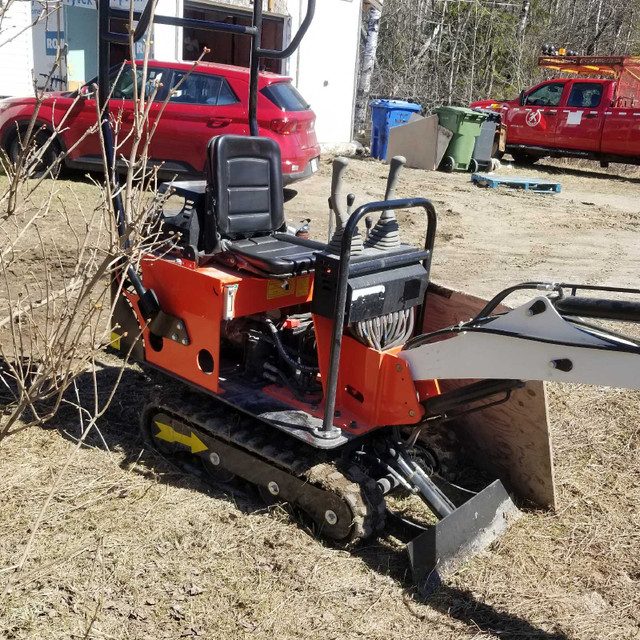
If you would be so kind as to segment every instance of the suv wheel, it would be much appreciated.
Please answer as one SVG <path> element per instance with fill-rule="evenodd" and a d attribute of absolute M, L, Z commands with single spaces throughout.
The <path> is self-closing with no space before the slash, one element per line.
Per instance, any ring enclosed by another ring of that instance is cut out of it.
<path fill-rule="evenodd" d="M 36 178 L 42 177 L 46 173 L 49 168 L 53 166 L 61 151 L 60 145 L 54 138 L 47 146 L 38 162 L 31 166 L 29 170 L 29 177 Z M 12 164 L 16 165 L 20 156 L 24 151 L 22 147 L 20 135 L 16 135 L 10 145 L 8 152 L 9 158 Z M 34 140 L 30 146 L 34 150 L 39 149 L 46 144 L 50 137 L 50 133 L 44 129 L 36 133 Z M 51 172 L 50 177 L 57 177 L 61 167 L 60 163 Z"/>

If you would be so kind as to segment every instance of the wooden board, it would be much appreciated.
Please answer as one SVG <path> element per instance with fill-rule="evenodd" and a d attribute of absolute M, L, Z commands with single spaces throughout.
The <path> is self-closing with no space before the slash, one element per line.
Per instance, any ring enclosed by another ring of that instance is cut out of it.
<path fill-rule="evenodd" d="M 479 466 L 486 469 L 505 482 L 509 489 L 540 506 L 554 508 L 556 504 L 552 450 L 549 431 L 547 396 L 544 382 L 532 381 L 526 383 L 524 388 L 513 391 L 508 402 L 469 415 L 456 421 L 455 426 L 460 440 L 464 441 L 467 450 Z M 454 325 L 472 318 L 485 306 L 486 300 L 431 284 L 427 294 L 423 329 L 424 333 Z M 443 392 L 467 384 L 471 381 L 446 381 L 440 381 Z M 497 310 L 508 310 L 505 306 Z"/>

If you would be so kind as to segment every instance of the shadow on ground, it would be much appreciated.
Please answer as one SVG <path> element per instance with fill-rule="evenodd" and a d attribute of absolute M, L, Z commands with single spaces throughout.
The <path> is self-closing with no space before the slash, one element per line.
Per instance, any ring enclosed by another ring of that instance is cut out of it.
<path fill-rule="evenodd" d="M 120 465 L 129 469 L 134 462 L 137 472 L 161 482 L 203 492 L 229 501 L 246 513 L 265 510 L 265 506 L 255 491 L 248 488 L 212 485 L 198 468 L 177 467 L 158 453 L 146 447 L 138 428 L 139 418 L 149 396 L 160 391 L 170 396 L 178 392 L 182 384 L 156 373 L 147 373 L 136 367 L 125 368 L 116 394 L 108 409 L 86 441 L 88 446 L 122 452 L 125 456 Z M 468 625 L 470 630 L 505 640 L 567 640 L 567 635 L 544 631 L 523 619 L 479 601 L 471 592 L 440 583 L 427 597 L 419 595 L 413 583 L 407 554 L 394 538 L 389 537 L 355 549 L 352 553 L 377 572 L 390 576 L 405 590 L 406 596 L 417 604 L 423 604 Z M 75 442 L 80 435 L 77 408 L 64 405 L 55 417 L 47 423 L 47 428 L 57 428 L 64 437 Z M 106 401 L 120 374 L 120 367 L 108 357 L 104 362 L 98 363 L 96 376 L 99 401 Z M 90 412 L 95 398 L 93 375 L 87 374 L 78 379 L 78 396 L 83 404 Z M 69 424 L 75 425 L 75 432 L 69 430 Z"/>
<path fill-rule="evenodd" d="M 522 618 L 505 611 L 499 610 L 487 603 L 479 601 L 472 592 L 442 583 L 425 597 L 418 593 L 412 579 L 410 566 L 407 554 L 396 546 L 383 543 L 368 546 L 355 551 L 354 555 L 366 562 L 371 568 L 383 574 L 390 576 L 405 589 L 406 597 L 417 604 L 421 604 L 468 625 L 470 630 L 484 637 L 493 636 L 502 640 L 568 640 L 568 636 L 561 632 L 549 632 L 539 628 Z M 419 612 L 413 612 L 419 617 Z"/>
<path fill-rule="evenodd" d="M 562 176 L 567 176 L 619 182 L 640 184 L 640 177 L 626 175 L 593 170 L 588 167 L 584 167 L 560 166 L 552 164 L 540 163 L 536 163 L 531 165 L 516 164 L 515 167 L 521 170 L 525 171 L 530 168 L 533 171 L 555 177 Z"/>

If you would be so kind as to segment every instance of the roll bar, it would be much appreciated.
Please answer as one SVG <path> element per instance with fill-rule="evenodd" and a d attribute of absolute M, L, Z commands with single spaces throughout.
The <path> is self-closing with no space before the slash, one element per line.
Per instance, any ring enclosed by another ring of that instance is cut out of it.
<path fill-rule="evenodd" d="M 133 36 L 134 41 L 140 40 L 152 23 L 181 27 L 191 27 L 213 32 L 224 32 L 251 37 L 250 87 L 249 94 L 249 128 L 252 136 L 258 136 L 257 104 L 260 58 L 279 59 L 286 59 L 298 48 L 312 21 L 315 13 L 316 0 L 307 0 L 307 10 L 299 29 L 288 46 L 281 51 L 261 48 L 262 12 L 262 0 L 254 0 L 252 26 L 229 25 L 225 23 L 158 15 L 151 16 L 158 0 L 148 0 L 142 12 L 110 8 L 109 0 L 98 0 L 98 97 L 101 115 L 101 128 L 105 142 L 107 178 L 115 181 L 112 199 L 119 235 L 125 238 L 125 248 L 129 245 L 122 199 L 117 184 L 117 175 L 114 171 L 115 163 L 115 150 L 109 117 L 109 111 L 106 107 L 109 91 L 110 56 L 109 44 L 129 44 L 129 35 L 112 32 L 110 28 L 110 18 L 128 19 L 132 14 L 137 23 Z M 140 299 L 141 305 L 145 307 L 143 314 L 147 320 L 153 319 L 160 309 L 152 291 L 147 291 L 134 268 L 129 266 L 127 275 Z"/>

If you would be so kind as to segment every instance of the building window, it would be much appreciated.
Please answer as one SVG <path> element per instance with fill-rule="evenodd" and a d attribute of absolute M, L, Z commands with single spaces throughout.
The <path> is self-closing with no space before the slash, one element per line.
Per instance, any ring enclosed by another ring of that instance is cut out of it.
<path fill-rule="evenodd" d="M 248 36 L 236 35 L 220 32 L 211 32 L 185 27 L 183 31 L 183 50 L 182 55 L 184 60 L 197 60 L 205 46 L 210 50 L 202 59 L 212 62 L 248 67 L 250 63 L 250 40 Z M 215 8 L 195 3 L 185 3 L 184 10 L 184 17 L 197 20 L 221 22 L 235 25 L 250 26 L 252 22 L 252 16 L 250 12 Z M 283 37 L 284 27 L 282 18 L 264 16 L 263 20 L 262 35 L 262 48 L 281 50 L 283 44 Z M 261 64 L 264 70 L 281 73 L 283 61 L 279 60 L 272 60 L 264 59 Z"/>

